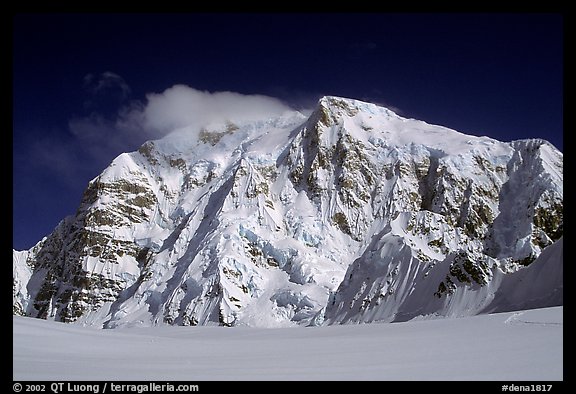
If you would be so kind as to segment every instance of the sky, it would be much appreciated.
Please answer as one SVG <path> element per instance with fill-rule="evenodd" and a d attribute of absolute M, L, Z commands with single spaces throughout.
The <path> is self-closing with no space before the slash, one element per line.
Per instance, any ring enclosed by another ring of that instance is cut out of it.
<path fill-rule="evenodd" d="M 99 174 L 119 153 L 135 150 L 145 141 L 162 137 L 174 128 L 196 126 L 229 118 L 251 119 L 283 112 L 287 109 L 310 110 L 321 96 L 334 95 L 373 102 L 390 108 L 402 116 L 449 127 L 468 134 L 486 136 L 505 141 L 526 138 L 545 138 L 563 151 L 563 19 L 561 14 L 384 14 L 339 13 L 287 14 L 244 13 L 236 14 L 17 14 L 13 16 L 13 98 L 13 248 L 26 250 L 51 232 L 64 217 L 75 213 L 88 182 Z"/>

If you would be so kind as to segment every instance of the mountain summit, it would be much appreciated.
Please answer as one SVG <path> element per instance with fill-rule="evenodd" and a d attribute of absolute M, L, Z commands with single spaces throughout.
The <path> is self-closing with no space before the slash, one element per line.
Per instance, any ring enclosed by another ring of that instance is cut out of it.
<path fill-rule="evenodd" d="M 75 216 L 65 218 L 49 236 L 27 251 L 13 251 L 13 314 L 109 328 L 140 325 L 242 325 L 266 327 L 408 320 L 423 315 L 456 316 L 558 305 L 563 303 L 563 154 L 543 139 L 500 142 L 490 138 L 466 135 L 453 130 L 402 117 L 383 107 L 351 99 L 323 97 L 309 118 L 296 111 L 258 122 L 213 124 L 192 132 L 180 129 L 161 139 L 143 144 L 138 151 L 119 155 L 101 174 L 89 183 Z"/>

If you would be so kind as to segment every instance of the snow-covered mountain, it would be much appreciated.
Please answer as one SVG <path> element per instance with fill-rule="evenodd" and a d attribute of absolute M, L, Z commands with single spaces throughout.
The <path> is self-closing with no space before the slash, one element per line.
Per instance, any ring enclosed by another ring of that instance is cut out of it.
<path fill-rule="evenodd" d="M 485 137 L 471 136 L 416 120 L 403 118 L 383 107 L 351 99 L 324 96 L 309 118 L 296 111 L 260 122 L 214 124 L 197 131 L 177 130 L 160 140 L 147 142 L 136 152 L 122 154 L 88 185 L 76 215 L 65 218 L 49 236 L 27 251 L 13 251 L 13 314 L 105 327 L 166 324 L 183 325 L 246 325 L 263 327 L 408 320 L 420 315 L 460 316 L 562 304 L 563 154 L 543 139 L 501 142 Z"/>

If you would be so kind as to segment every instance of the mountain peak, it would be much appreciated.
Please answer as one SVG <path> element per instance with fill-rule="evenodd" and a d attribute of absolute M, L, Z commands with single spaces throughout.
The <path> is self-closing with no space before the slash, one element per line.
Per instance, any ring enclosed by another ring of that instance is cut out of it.
<path fill-rule="evenodd" d="M 123 154 L 89 184 L 78 211 L 29 251 L 14 253 L 13 310 L 17 314 L 104 327 L 160 324 L 282 326 L 404 320 L 427 314 L 451 316 L 479 313 L 487 308 L 497 309 L 510 304 L 506 292 L 498 293 L 501 282 L 539 307 L 561 300 L 562 284 L 557 279 L 543 280 L 538 293 L 511 274 L 521 270 L 544 271 L 557 252 L 542 252 L 557 246 L 563 232 L 562 153 L 539 141 L 506 143 L 483 137 L 469 136 L 447 128 L 401 117 L 383 107 L 353 99 L 325 96 L 308 119 L 296 112 L 269 119 L 246 122 L 227 122 L 197 130 L 179 130 L 159 140 L 144 144 L 137 152 Z"/>
<path fill-rule="evenodd" d="M 336 96 L 324 96 L 319 100 L 318 105 L 319 109 L 324 109 L 329 111 L 336 115 L 352 117 L 360 113 L 367 115 L 382 115 L 393 118 L 400 118 L 398 115 L 388 108 L 371 103 L 349 98 L 345 98 Z"/>

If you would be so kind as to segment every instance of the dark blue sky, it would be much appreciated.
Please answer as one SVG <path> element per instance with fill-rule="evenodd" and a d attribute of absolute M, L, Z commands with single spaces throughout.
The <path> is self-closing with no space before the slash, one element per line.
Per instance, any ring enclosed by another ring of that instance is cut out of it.
<path fill-rule="evenodd" d="M 132 14 L 19 14 L 13 19 L 13 248 L 29 248 L 52 230 L 63 217 L 74 213 L 88 181 L 99 174 L 113 158 L 123 151 L 136 149 L 146 139 L 145 134 L 119 138 L 111 125 L 122 107 L 143 101 L 146 93 L 163 91 L 176 84 L 184 84 L 200 90 L 261 94 L 276 97 L 297 108 L 310 107 L 321 95 L 336 95 L 370 101 L 390 106 L 402 115 L 449 127 L 469 134 L 484 135 L 506 141 L 523 138 L 545 138 L 563 151 L 563 17 L 557 14 Z M 70 124 L 87 119 L 101 126 L 81 133 Z"/>

